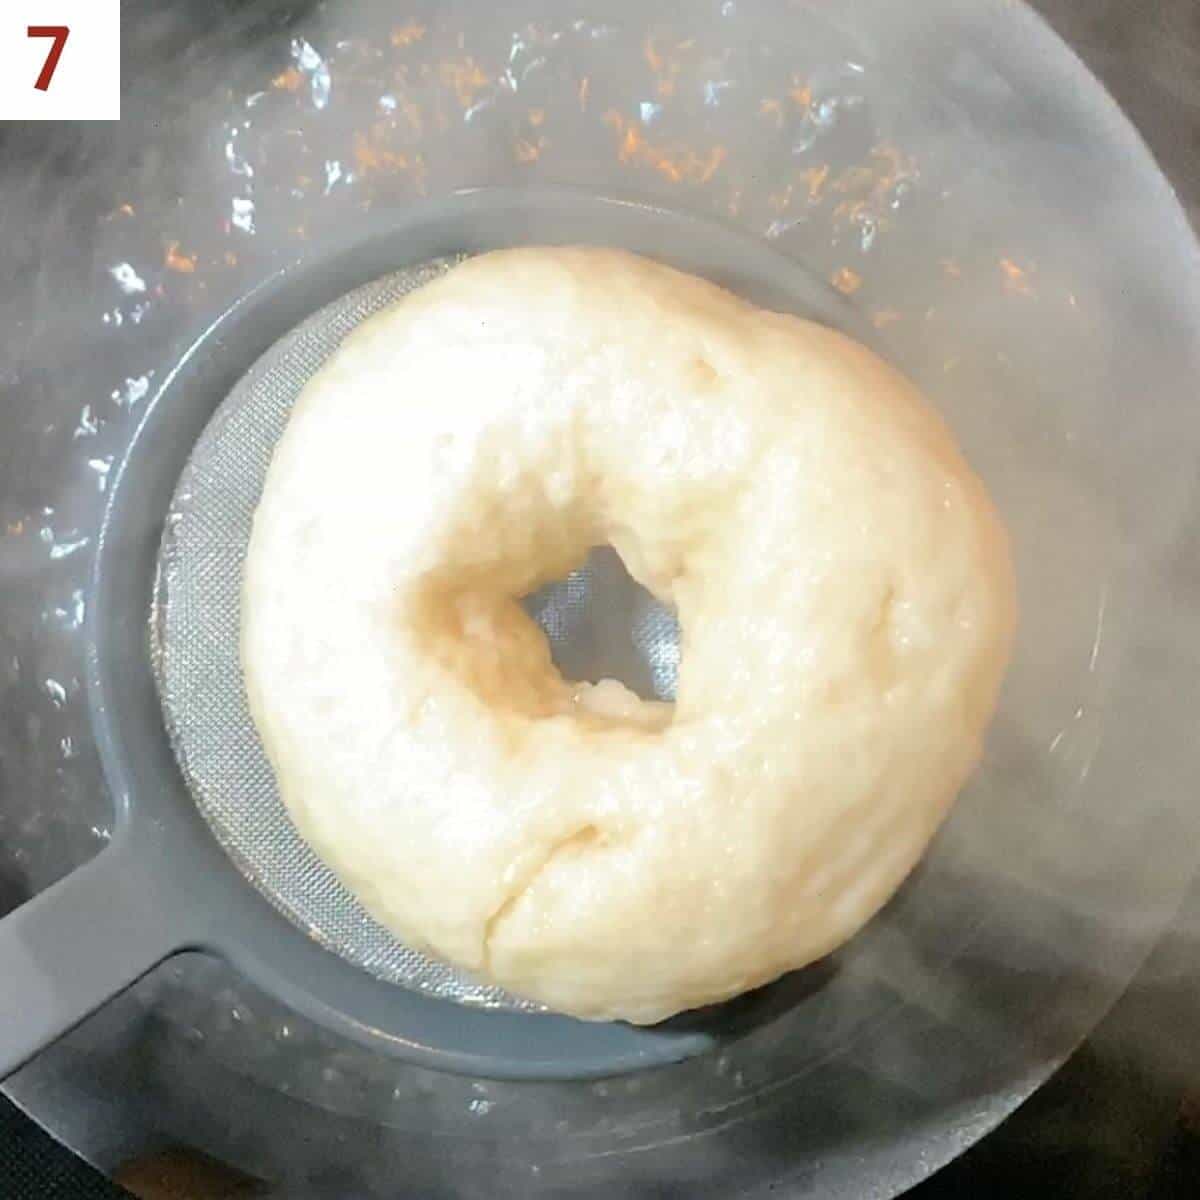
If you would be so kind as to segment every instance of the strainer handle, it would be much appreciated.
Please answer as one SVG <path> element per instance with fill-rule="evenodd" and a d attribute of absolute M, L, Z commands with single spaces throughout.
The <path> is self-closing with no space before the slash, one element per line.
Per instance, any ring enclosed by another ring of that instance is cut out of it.
<path fill-rule="evenodd" d="M 0 920 L 0 1080 L 9 1074 L 170 955 L 184 948 L 187 938 L 178 926 L 177 906 L 162 903 L 161 884 L 155 887 L 143 848 L 132 836 L 120 836 L 82 867 Z"/>

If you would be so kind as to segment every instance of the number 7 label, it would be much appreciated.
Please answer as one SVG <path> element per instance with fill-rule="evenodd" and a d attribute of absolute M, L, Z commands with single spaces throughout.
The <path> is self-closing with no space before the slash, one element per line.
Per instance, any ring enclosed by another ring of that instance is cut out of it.
<path fill-rule="evenodd" d="M 0 0 L 0 48 L 5 58 L 0 76 L 0 121 L 72 121 L 119 120 L 121 91 L 121 0 Z"/>
<path fill-rule="evenodd" d="M 67 25 L 29 25 L 27 31 L 29 38 L 52 38 L 53 41 L 34 86 L 38 90 L 47 91 L 52 81 L 70 31 Z"/>

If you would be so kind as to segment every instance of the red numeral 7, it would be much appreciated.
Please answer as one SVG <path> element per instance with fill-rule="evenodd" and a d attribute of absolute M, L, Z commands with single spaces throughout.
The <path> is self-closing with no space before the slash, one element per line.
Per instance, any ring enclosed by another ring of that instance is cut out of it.
<path fill-rule="evenodd" d="M 63 25 L 53 26 L 39 26 L 27 26 L 27 35 L 31 38 L 53 38 L 53 44 L 48 53 L 40 73 L 34 85 L 37 90 L 48 90 L 70 31 L 68 26 Z"/>

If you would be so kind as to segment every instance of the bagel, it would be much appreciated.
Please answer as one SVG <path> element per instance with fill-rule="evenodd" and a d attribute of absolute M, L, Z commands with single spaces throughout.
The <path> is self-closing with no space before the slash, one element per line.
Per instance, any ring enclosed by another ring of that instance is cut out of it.
<path fill-rule="evenodd" d="M 1016 609 L 1008 539 L 992 504 L 941 420 L 907 380 L 863 346 L 815 323 L 758 309 L 710 283 L 628 253 L 592 248 L 523 248 L 480 255 L 360 325 L 303 390 L 271 463 L 246 559 L 241 656 L 250 708 L 295 826 L 375 917 L 405 942 L 566 1014 L 646 1023 L 738 994 L 821 957 L 849 938 L 884 904 L 918 860 L 977 760 L 1009 655 Z M 563 680 L 519 598 L 574 568 L 596 544 L 615 547 L 632 576 L 679 615 L 682 653 L 675 704 L 643 701 L 615 680 Z"/>

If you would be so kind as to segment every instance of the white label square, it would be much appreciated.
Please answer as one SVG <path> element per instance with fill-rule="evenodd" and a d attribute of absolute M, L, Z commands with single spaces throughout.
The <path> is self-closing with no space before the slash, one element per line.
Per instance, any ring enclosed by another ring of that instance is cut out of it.
<path fill-rule="evenodd" d="M 0 71 L 0 120 L 117 120 L 120 116 L 120 0 L 0 0 L 0 55 L 5 66 Z"/>

